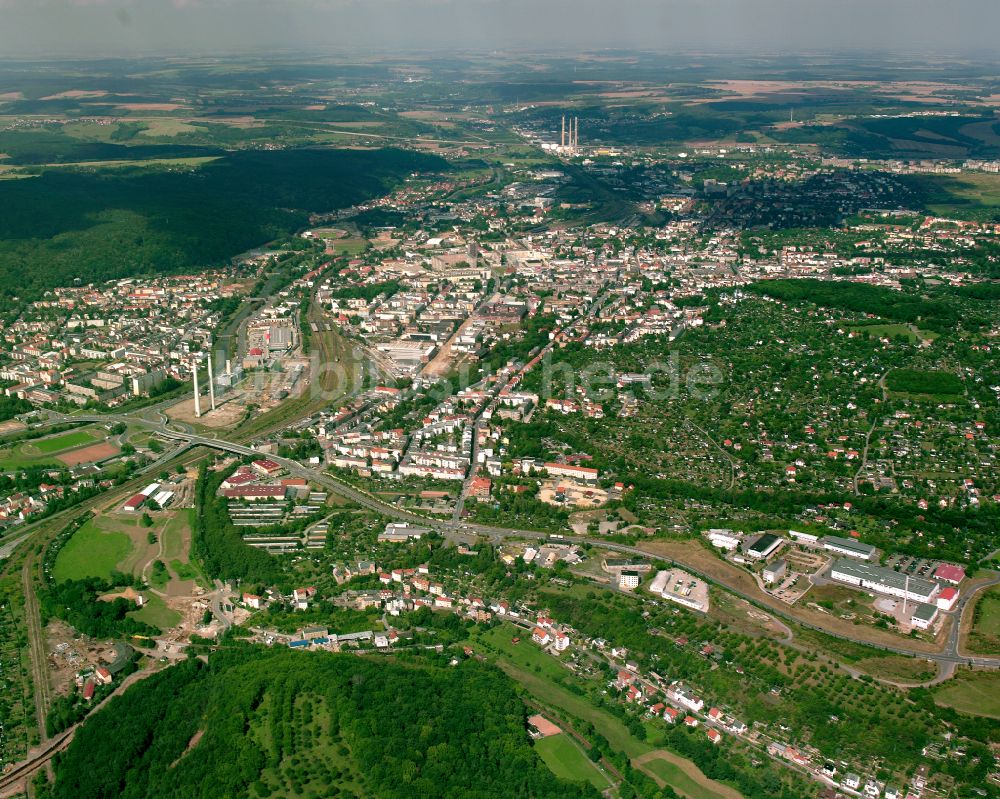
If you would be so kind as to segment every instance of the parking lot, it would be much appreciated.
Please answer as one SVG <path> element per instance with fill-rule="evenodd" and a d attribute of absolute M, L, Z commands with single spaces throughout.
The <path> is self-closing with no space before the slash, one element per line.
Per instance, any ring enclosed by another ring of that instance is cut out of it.
<path fill-rule="evenodd" d="M 886 563 L 886 566 L 904 574 L 925 579 L 930 579 L 941 562 L 922 558 L 916 558 L 906 555 L 896 554 L 889 557 Z"/>

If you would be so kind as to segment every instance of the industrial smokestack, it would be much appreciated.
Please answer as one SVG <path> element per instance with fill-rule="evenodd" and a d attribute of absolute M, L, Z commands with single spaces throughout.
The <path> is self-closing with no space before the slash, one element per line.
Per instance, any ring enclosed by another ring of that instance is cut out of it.
<path fill-rule="evenodd" d="M 560 147 L 565 147 L 566 143 L 566 118 L 564 114 L 561 120 L 561 130 Z"/>
<path fill-rule="evenodd" d="M 212 365 L 212 357 L 210 352 L 207 357 L 208 382 L 209 388 L 210 406 L 212 411 L 216 410 L 214 387 L 214 377 Z"/>
<path fill-rule="evenodd" d="M 192 370 L 194 394 L 194 398 L 195 416 L 200 418 L 201 414 L 200 397 L 198 379 L 197 361 L 193 361 L 192 366 Z"/>
<path fill-rule="evenodd" d="M 574 117 L 574 140 L 573 145 L 574 149 L 578 148 L 579 142 L 578 136 L 579 134 L 579 122 L 578 117 Z"/>

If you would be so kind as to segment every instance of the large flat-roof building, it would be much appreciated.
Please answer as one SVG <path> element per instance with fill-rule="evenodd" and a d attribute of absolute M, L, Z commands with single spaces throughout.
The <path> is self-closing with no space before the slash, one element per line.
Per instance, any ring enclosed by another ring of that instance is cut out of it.
<path fill-rule="evenodd" d="M 746 549 L 746 554 L 751 558 L 757 560 L 765 560 L 779 548 L 783 542 L 783 539 L 771 533 L 765 533 L 757 538 L 753 543 L 748 545 Z"/>
<path fill-rule="evenodd" d="M 891 569 L 839 557 L 832 565 L 830 571 L 830 578 L 836 581 L 854 585 L 878 593 L 923 603 L 932 603 L 940 589 L 940 585 L 933 581 L 915 577 L 909 577 Z"/>
<path fill-rule="evenodd" d="M 869 561 L 873 559 L 876 553 L 876 547 L 852 539 L 833 536 L 825 536 L 822 540 L 822 544 L 825 550 L 832 552 L 836 554 L 865 561 Z"/>

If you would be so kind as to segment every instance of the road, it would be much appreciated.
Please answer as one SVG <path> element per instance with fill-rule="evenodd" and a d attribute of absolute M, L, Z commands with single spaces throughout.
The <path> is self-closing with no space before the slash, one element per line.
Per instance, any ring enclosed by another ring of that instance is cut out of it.
<path fill-rule="evenodd" d="M 961 598 L 955 613 L 955 619 L 943 650 L 931 652 L 900 646 L 874 644 L 862 638 L 834 633 L 818 625 L 809 623 L 761 599 L 714 579 L 690 563 L 674 558 L 678 566 L 711 584 L 743 599 L 765 611 L 792 623 L 838 638 L 893 653 L 933 661 L 943 670 L 958 665 L 970 665 L 1000 669 L 1000 657 L 990 657 L 963 655 L 959 650 L 961 613 L 978 592 L 991 585 L 1000 584 L 1000 574 Z M 543 539 L 549 534 L 539 532 L 462 523 L 454 517 L 445 522 L 394 506 L 317 468 L 305 466 L 295 460 L 267 455 L 292 475 L 306 478 L 361 506 L 397 520 L 432 527 L 452 536 L 463 532 L 487 537 L 497 544 L 508 538 Z M 125 421 L 146 425 L 161 436 L 192 446 L 208 447 L 243 456 L 259 457 L 259 452 L 249 445 L 172 429 L 161 422 L 127 415 L 94 417 L 106 421 Z M 597 546 L 647 558 L 655 556 L 641 549 L 582 537 L 566 536 L 564 541 Z M 92 417 L 75 417 L 86 421 Z"/>
<path fill-rule="evenodd" d="M 548 534 L 534 531 L 461 523 L 462 509 L 471 479 L 476 471 L 477 434 L 473 446 L 473 461 L 469 479 L 465 481 L 455 513 L 446 521 L 429 517 L 389 504 L 364 490 L 349 484 L 318 468 L 306 466 L 294 460 L 268 454 L 292 476 L 303 477 L 363 507 L 393 519 L 431 527 L 453 539 L 466 535 L 484 536 L 496 544 L 511 538 L 538 540 L 547 538 Z M 927 652 L 902 646 L 873 644 L 861 638 L 833 633 L 823 627 L 805 622 L 762 599 L 714 579 L 690 563 L 675 557 L 673 561 L 681 568 L 775 617 L 831 636 L 895 654 L 923 659 L 935 663 L 939 670 L 935 682 L 949 678 L 959 664 L 1000 669 L 1000 657 L 969 656 L 960 653 L 961 623 L 964 612 L 980 591 L 1000 583 L 999 573 L 962 596 L 952 616 L 953 620 L 943 649 L 937 652 Z M 70 742 L 75 727 L 46 741 L 44 715 L 50 701 L 48 678 L 44 671 L 47 660 L 32 572 L 34 557 L 28 555 L 21 572 L 25 595 L 25 614 L 28 625 L 36 708 L 42 745 L 25 761 L 0 778 L 0 797 L 8 795 L 11 786 L 20 785 Z M 173 399 L 130 412 L 94 415 L 73 415 L 51 414 L 45 426 L 69 421 L 111 424 L 121 422 L 144 427 L 164 438 L 178 443 L 176 448 L 145 467 L 144 472 L 158 470 L 191 447 L 205 447 L 241 456 L 257 457 L 261 454 L 250 444 L 197 434 L 191 427 L 173 422 L 162 413 L 163 408 L 177 401 Z M 563 542 L 591 545 L 626 554 L 648 558 L 656 556 L 640 548 L 577 536 L 565 536 Z M 8 557 L 25 541 L 32 537 L 36 525 L 28 525 L 0 543 L 0 557 Z M 225 593 L 220 584 L 210 597 L 212 612 L 228 627 L 231 623 L 223 609 Z M 595 300 L 586 314 L 560 331 L 563 339 L 580 323 L 595 316 L 605 298 L 603 294 Z M 88 502 L 36 524 L 81 512 Z M 477 433 L 484 420 L 481 411 L 473 422 Z M 500 380 L 497 389 L 482 409 L 495 405 Z M 542 356 L 556 344 L 553 340 L 541 351 Z M 127 679 L 114 693 L 118 693 L 131 683 Z M 503 385 L 517 381 L 519 374 Z"/>
<path fill-rule="evenodd" d="M 956 608 L 946 644 L 942 651 L 929 653 L 901 646 L 875 645 L 860 639 L 833 633 L 817 625 L 807 623 L 753 596 L 716 580 L 689 563 L 673 558 L 678 566 L 772 615 L 831 636 L 873 647 L 883 651 L 927 660 L 937 664 L 940 672 L 934 682 L 949 678 L 958 664 L 1000 669 L 1000 657 L 967 656 L 959 653 L 961 619 L 966 608 L 980 591 L 1000 583 L 1000 573 L 995 575 L 964 595 Z M 76 726 L 48 740 L 44 736 L 44 708 L 48 707 L 48 675 L 40 672 L 47 662 L 31 571 L 33 558 L 28 556 L 22 569 L 25 593 L 25 606 L 36 695 L 36 710 L 43 743 L 23 762 L 0 777 L 0 798 L 11 795 L 70 742 Z M 484 536 L 496 543 L 512 538 L 535 540 L 548 538 L 547 533 L 473 524 L 462 524 L 457 517 L 444 522 L 394 506 L 323 471 L 280 456 L 268 455 L 291 475 L 304 477 L 362 506 L 394 519 L 432 527 L 451 537 L 466 534 Z M 202 436 L 186 430 L 170 429 L 168 421 L 158 414 L 156 419 L 129 414 L 97 417 L 74 417 L 81 421 L 125 421 L 145 426 L 165 438 L 179 442 L 180 448 L 161 459 L 165 463 L 187 448 L 200 446 L 243 456 L 257 456 L 259 451 L 245 444 Z M 645 558 L 656 556 L 640 548 L 577 536 L 565 536 L 561 542 L 590 545 Z M 0 551 L 10 555 L 18 545 L 32 537 L 32 531 L 21 528 L 17 535 L 0 544 Z M 227 627 L 231 623 L 222 608 L 223 586 L 218 586 L 212 597 L 212 611 Z M 150 672 L 141 672 L 124 681 L 111 696 L 116 695 Z M 81 512 L 81 506 L 63 513 Z M 63 515 L 58 514 L 45 522 Z"/>

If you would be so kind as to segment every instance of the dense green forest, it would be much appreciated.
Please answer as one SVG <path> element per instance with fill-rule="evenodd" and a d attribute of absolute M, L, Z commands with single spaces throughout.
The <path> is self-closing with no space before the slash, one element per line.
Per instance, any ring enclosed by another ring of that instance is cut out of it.
<path fill-rule="evenodd" d="M 71 799 L 233 799 L 247 797 L 431 797 L 471 799 L 497 797 L 598 797 L 594 789 L 557 780 L 533 752 L 526 728 L 526 709 L 501 671 L 471 660 L 449 670 L 419 661 L 370 660 L 356 656 L 247 647 L 213 654 L 207 664 L 194 658 L 137 684 L 87 721 L 57 765 L 52 797 Z"/>
<path fill-rule="evenodd" d="M 0 218 L 0 311 L 15 301 L 33 298 L 53 287 L 140 274 L 186 270 L 224 260 L 305 225 L 309 213 L 332 211 L 385 193 L 410 172 L 444 170 L 448 164 L 438 157 L 392 149 L 373 151 L 304 149 L 300 150 L 233 152 L 199 167 L 122 167 L 112 170 L 44 170 L 36 177 L 0 182 L 0 205 L 6 210 Z"/>
<path fill-rule="evenodd" d="M 987 322 L 972 317 L 956 302 L 948 297 L 926 298 L 918 294 L 898 291 L 884 287 L 852 282 L 834 282 L 805 278 L 801 279 L 781 279 L 762 281 L 747 287 L 750 291 L 787 302 L 809 302 L 825 307 L 875 315 L 883 319 L 909 323 L 920 323 L 923 327 L 941 332 L 953 330 L 957 326 L 977 327 Z"/>
<path fill-rule="evenodd" d="M 962 381 L 955 373 L 932 370 L 924 370 L 909 368 L 902 368 L 889 371 L 886 381 L 888 388 L 893 391 L 914 394 L 922 394 L 944 396 L 961 395 L 964 390 Z"/>
<path fill-rule="evenodd" d="M 281 570 L 277 561 L 265 551 L 251 547 L 244 542 L 239 530 L 232 524 L 225 499 L 217 495 L 217 491 L 228 472 L 209 472 L 206 461 L 201 464 L 196 490 L 196 508 L 192 537 L 192 555 L 202 561 L 209 576 L 226 580 L 238 580 L 272 585 L 281 578 Z"/>

